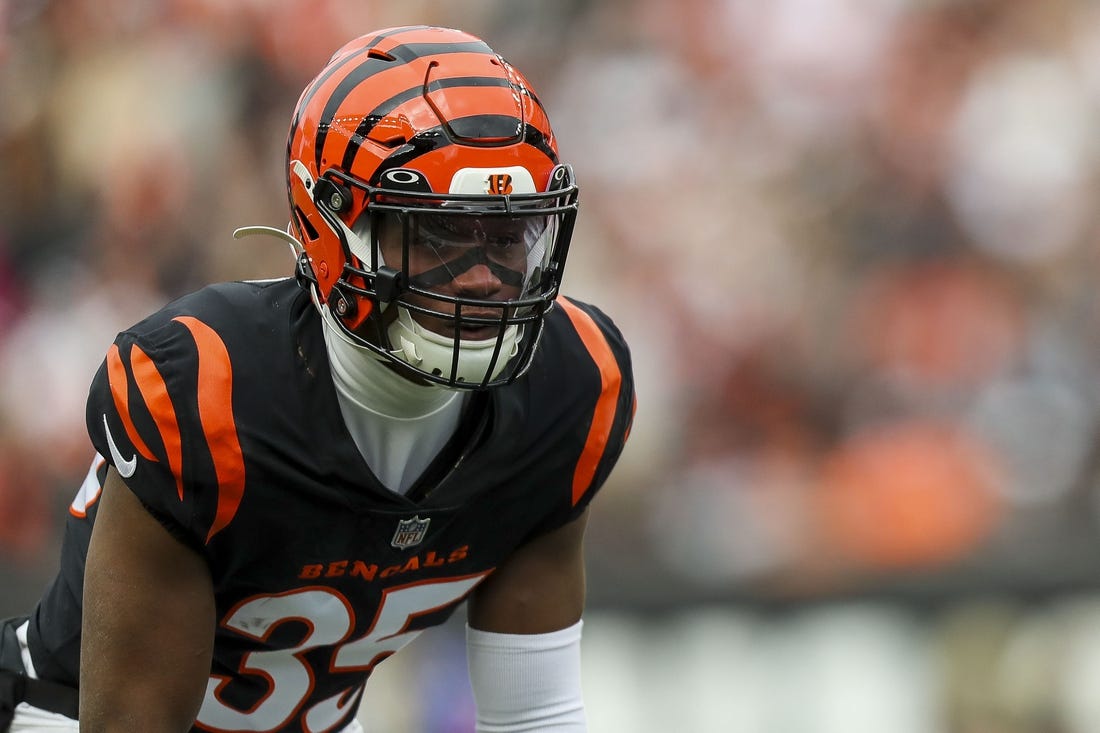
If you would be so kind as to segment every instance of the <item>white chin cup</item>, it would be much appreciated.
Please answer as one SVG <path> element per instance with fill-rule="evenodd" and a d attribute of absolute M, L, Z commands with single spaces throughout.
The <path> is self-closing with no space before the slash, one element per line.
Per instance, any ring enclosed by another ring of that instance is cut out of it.
<path fill-rule="evenodd" d="M 389 327 L 388 334 L 393 354 L 419 369 L 446 377 L 451 374 L 454 339 L 436 333 L 417 323 L 405 308 L 398 308 L 398 316 Z M 497 339 L 477 340 L 461 340 L 457 370 L 454 380 L 469 383 L 479 383 L 497 378 L 508 363 L 518 352 L 521 330 L 515 324 L 505 327 L 500 353 L 491 373 L 488 371 Z"/>

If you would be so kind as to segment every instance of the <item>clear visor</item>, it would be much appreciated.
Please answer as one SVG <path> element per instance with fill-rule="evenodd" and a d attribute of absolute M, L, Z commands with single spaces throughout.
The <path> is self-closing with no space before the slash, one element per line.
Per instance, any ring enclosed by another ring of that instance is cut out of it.
<path fill-rule="evenodd" d="M 378 249 L 383 263 L 403 270 L 412 289 L 433 292 L 465 278 L 479 279 L 491 283 L 493 300 L 518 300 L 539 292 L 543 273 L 548 265 L 559 224 L 559 216 L 534 213 L 511 215 L 493 215 L 421 210 L 399 213 L 387 212 L 375 217 Z"/>

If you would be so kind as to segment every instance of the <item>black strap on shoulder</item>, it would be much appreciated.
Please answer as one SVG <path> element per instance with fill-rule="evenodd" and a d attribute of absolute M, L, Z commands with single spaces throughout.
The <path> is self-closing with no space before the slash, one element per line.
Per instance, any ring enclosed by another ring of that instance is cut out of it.
<path fill-rule="evenodd" d="M 49 712 L 58 713 L 75 720 L 78 718 L 79 704 L 78 690 L 64 685 L 44 680 L 32 679 L 21 673 L 10 670 L 0 669 L 0 697 L 12 700 L 12 708 L 20 702 L 25 702 L 33 707 Z"/>
<path fill-rule="evenodd" d="M 75 720 L 78 718 L 78 691 L 74 688 L 55 682 L 29 678 L 24 670 L 15 629 L 27 618 L 22 617 L 0 620 L 0 731 L 4 731 L 17 703 L 25 702 L 38 709 L 61 714 Z"/>
<path fill-rule="evenodd" d="M 5 670 L 0 670 L 0 733 L 9 731 L 14 715 L 14 709 L 16 705 L 16 698 L 15 679 L 14 675 L 7 674 Z"/>
<path fill-rule="evenodd" d="M 24 670 L 19 642 L 15 631 L 18 627 L 29 619 L 25 616 L 0 620 L 0 668 L 23 672 Z"/>

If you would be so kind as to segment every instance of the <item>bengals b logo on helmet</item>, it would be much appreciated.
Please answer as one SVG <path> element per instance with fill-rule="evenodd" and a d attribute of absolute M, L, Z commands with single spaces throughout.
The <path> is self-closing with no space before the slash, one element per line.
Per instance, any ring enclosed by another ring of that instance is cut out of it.
<path fill-rule="evenodd" d="M 512 176 L 509 174 L 490 174 L 487 180 L 487 193 L 495 195 L 504 195 L 511 194 L 513 190 L 512 181 Z"/>

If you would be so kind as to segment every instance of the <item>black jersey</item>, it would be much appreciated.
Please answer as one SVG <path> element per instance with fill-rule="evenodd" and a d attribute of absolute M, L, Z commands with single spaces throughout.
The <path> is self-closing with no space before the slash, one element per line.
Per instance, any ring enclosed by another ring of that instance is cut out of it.
<path fill-rule="evenodd" d="M 29 647 L 39 675 L 75 686 L 77 680 L 83 563 L 108 460 L 153 515 L 205 558 L 213 580 L 218 620 L 212 670 L 196 729 L 216 731 L 328 730 L 347 723 L 355 713 L 365 680 L 374 666 L 428 627 L 443 622 L 480 581 L 523 543 L 576 518 L 605 480 L 623 448 L 635 407 L 628 348 L 609 319 L 592 306 L 562 298 L 548 316 L 540 350 L 530 370 L 512 385 L 477 394 L 454 438 L 405 496 L 386 489 L 373 474 L 344 425 L 331 375 L 319 317 L 308 296 L 292 280 L 214 285 L 174 302 L 117 337 L 91 387 L 86 421 L 99 457 L 72 506 L 65 531 L 60 572 L 31 617 Z"/>

